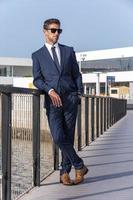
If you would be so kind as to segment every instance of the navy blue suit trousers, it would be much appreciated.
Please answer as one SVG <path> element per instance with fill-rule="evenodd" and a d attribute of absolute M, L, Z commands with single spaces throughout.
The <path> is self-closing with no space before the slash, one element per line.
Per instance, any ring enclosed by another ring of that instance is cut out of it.
<path fill-rule="evenodd" d="M 79 157 L 75 151 L 74 146 L 74 137 L 75 129 L 76 119 L 78 108 L 78 102 L 79 100 L 77 95 L 74 95 L 70 93 L 71 94 L 62 95 L 61 98 L 63 106 L 61 107 L 55 107 L 51 102 L 50 107 L 47 111 L 47 114 L 50 128 L 51 132 L 54 142 L 58 145 L 61 150 L 62 154 L 62 160 L 61 167 L 62 165 L 61 174 L 62 174 L 65 172 L 69 173 L 71 169 L 72 165 L 76 168 L 74 169 L 78 169 L 82 168 L 83 164 L 83 162 L 81 158 Z"/>

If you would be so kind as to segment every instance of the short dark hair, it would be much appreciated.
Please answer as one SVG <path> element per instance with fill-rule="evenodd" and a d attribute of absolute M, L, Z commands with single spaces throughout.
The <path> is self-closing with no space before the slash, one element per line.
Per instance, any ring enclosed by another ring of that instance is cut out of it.
<path fill-rule="evenodd" d="M 60 27 L 60 23 L 61 24 L 59 19 L 53 18 L 49 19 L 48 19 L 44 21 L 43 28 L 46 29 L 47 29 L 49 25 L 54 23 L 59 25 Z"/>

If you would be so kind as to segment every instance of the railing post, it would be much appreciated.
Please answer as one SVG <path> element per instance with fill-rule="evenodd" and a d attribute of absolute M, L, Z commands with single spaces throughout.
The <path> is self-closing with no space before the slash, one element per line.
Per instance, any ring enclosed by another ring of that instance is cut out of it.
<path fill-rule="evenodd" d="M 81 137 L 82 139 L 81 132 L 81 104 L 78 105 L 78 110 L 77 123 L 77 128 L 78 142 L 78 151 L 81 151 L 81 143 L 82 145 Z M 82 101 L 81 102 L 82 104 Z"/>
<path fill-rule="evenodd" d="M 112 126 L 112 98 L 110 98 L 110 124 L 108 125 Z"/>
<path fill-rule="evenodd" d="M 96 100 L 96 136 L 99 137 L 99 97 L 97 97 Z"/>
<path fill-rule="evenodd" d="M 91 138 L 93 142 L 95 138 L 94 137 L 94 97 L 91 97 Z"/>
<path fill-rule="evenodd" d="M 110 122 L 110 99 L 111 98 L 107 97 L 107 130 L 110 126 L 109 127 Z"/>
<path fill-rule="evenodd" d="M 100 97 L 100 125 L 101 123 L 100 128 L 100 133 L 102 136 L 103 132 L 103 97 Z"/>
<path fill-rule="evenodd" d="M 105 97 L 104 100 L 104 131 L 106 131 L 106 126 L 107 128 L 106 124 L 107 126 L 107 97 Z"/>
<path fill-rule="evenodd" d="M 35 186 L 39 186 L 40 184 L 40 95 L 37 95 L 33 94 L 33 185 Z"/>
<path fill-rule="evenodd" d="M 117 112 L 116 103 L 116 99 L 114 99 L 114 123 L 116 123 L 117 119 Z"/>
<path fill-rule="evenodd" d="M 89 108 L 88 104 L 89 102 L 88 101 L 88 97 L 85 97 L 85 142 L 87 147 L 89 144 L 89 137 L 88 133 L 89 135 L 88 126 L 89 128 L 88 120 L 89 116 L 87 115 L 89 115 L 88 108 Z"/>
<path fill-rule="evenodd" d="M 2 93 L 2 200 L 11 200 L 11 94 L 9 93 Z"/>
<path fill-rule="evenodd" d="M 54 170 L 58 170 L 59 168 L 59 148 L 53 141 L 53 145 L 54 159 Z M 62 154 L 62 156 L 63 156 L 63 155 Z"/>
<path fill-rule="evenodd" d="M 125 99 L 123 103 L 124 103 L 124 112 L 125 110 L 124 115 L 128 114 L 127 113 L 127 100 Z"/>

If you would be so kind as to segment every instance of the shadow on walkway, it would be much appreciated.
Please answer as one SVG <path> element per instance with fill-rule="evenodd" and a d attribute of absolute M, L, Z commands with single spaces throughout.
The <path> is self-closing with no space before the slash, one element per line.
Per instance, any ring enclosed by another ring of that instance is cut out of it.
<path fill-rule="evenodd" d="M 75 186 L 65 186 L 59 183 L 59 171 L 55 172 L 45 180 L 42 182 L 41 187 L 36 187 L 29 193 L 22 198 L 24 200 L 75 200 L 73 199 L 82 200 L 132 200 L 133 196 L 133 130 L 133 111 L 128 111 L 127 115 L 108 130 L 95 141 L 88 146 L 83 149 L 79 154 L 84 160 L 89 169 L 89 173 L 87 174 L 83 183 Z M 74 170 L 72 170 L 71 176 L 74 177 Z"/>

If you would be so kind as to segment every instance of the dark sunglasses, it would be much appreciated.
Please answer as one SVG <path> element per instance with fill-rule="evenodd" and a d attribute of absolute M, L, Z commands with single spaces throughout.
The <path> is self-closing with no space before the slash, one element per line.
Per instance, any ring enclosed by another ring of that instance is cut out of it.
<path fill-rule="evenodd" d="M 52 29 L 47 29 L 45 30 L 50 30 L 51 32 L 52 33 L 56 33 L 56 30 L 59 34 L 62 33 L 62 29 L 50 28 Z"/>

